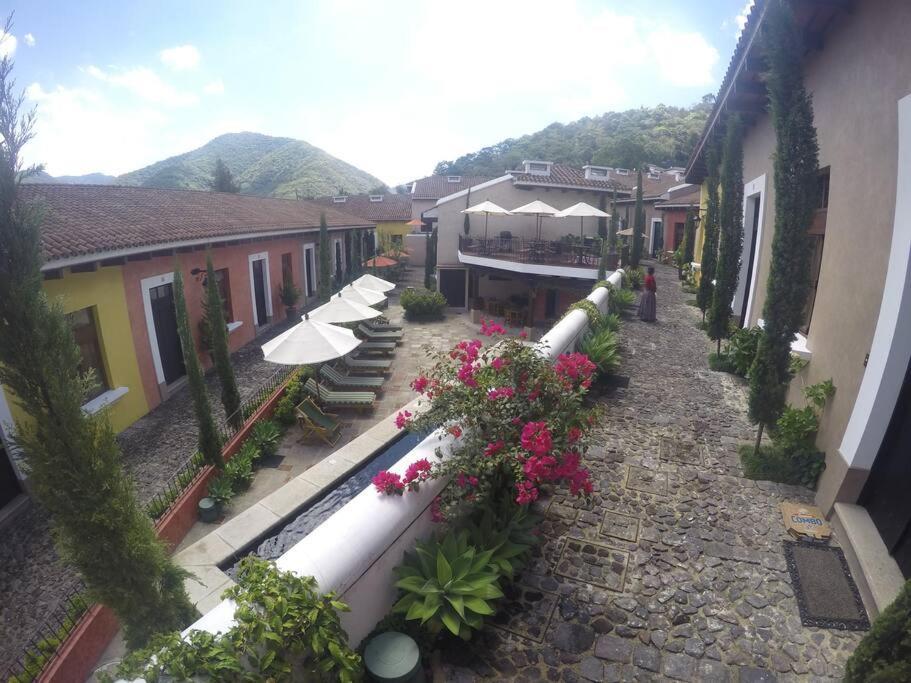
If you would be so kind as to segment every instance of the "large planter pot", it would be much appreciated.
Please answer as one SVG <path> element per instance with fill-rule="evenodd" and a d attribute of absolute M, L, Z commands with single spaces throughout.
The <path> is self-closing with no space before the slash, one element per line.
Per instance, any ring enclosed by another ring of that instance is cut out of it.
<path fill-rule="evenodd" d="M 212 523 L 218 519 L 220 513 L 219 506 L 213 498 L 205 497 L 198 502 L 198 515 L 201 522 Z"/>
<path fill-rule="evenodd" d="M 410 636 L 402 633 L 389 631 L 378 635 L 370 639 L 365 648 L 363 658 L 369 679 L 378 683 L 423 683 L 425 679 L 421 665 L 420 654 L 417 644 Z"/>
<path fill-rule="evenodd" d="M 297 313 L 297 306 L 286 306 L 286 314 L 288 321 L 292 320 L 296 317 Z"/>
<path fill-rule="evenodd" d="M 619 266 L 619 254 L 615 252 L 611 252 L 606 257 L 606 270 L 616 270 Z"/>

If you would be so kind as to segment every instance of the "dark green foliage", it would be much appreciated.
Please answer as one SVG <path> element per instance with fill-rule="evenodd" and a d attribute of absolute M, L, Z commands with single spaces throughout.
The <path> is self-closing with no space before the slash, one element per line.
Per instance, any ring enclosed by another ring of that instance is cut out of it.
<path fill-rule="evenodd" d="M 307 198 L 337 194 L 361 194 L 381 183 L 377 178 L 303 141 L 254 133 L 233 133 L 219 136 L 197 149 L 160 161 L 118 177 L 115 181 L 121 184 L 182 189 L 210 189 L 214 164 L 219 157 L 227 161 L 247 194 L 292 198 Z"/>
<path fill-rule="evenodd" d="M 600 216 L 597 223 L 597 233 L 602 242 L 608 237 L 608 219 Z M 599 210 L 606 212 L 607 206 L 607 198 L 606 193 L 600 193 L 598 205 Z M 603 243 L 602 245 L 602 253 L 603 251 Z"/>
<path fill-rule="evenodd" d="M 641 289 L 644 279 L 645 274 L 642 267 L 635 267 L 631 268 L 628 268 L 623 271 L 623 285 L 629 289 L 636 290 Z"/>
<path fill-rule="evenodd" d="M 709 363 L 712 369 L 724 371 L 744 377 L 748 376 L 755 358 L 762 331 L 760 327 L 738 329 L 731 336 L 721 354 L 711 354 Z M 717 367 L 712 367 L 713 359 Z"/>
<path fill-rule="evenodd" d="M 584 118 L 568 124 L 555 123 L 540 131 L 517 139 L 508 139 L 451 161 L 437 163 L 434 173 L 449 174 L 499 176 L 505 170 L 519 167 L 523 159 L 545 159 L 580 167 L 586 164 L 633 168 L 645 160 L 667 165 L 686 165 L 703 129 L 706 118 L 712 108 L 713 98 L 707 95 L 701 102 L 690 107 L 675 107 L 660 105 L 650 108 L 645 107 Z"/>
<path fill-rule="evenodd" d="M 600 328 L 602 315 L 596 305 L 591 301 L 586 298 L 575 302 L 568 307 L 563 317 L 575 310 L 580 310 L 584 312 L 588 319 L 589 327 L 593 329 Z"/>
<path fill-rule="evenodd" d="M 815 450 L 801 451 L 790 453 L 774 445 L 761 445 L 758 450 L 753 444 L 740 446 L 739 451 L 744 477 L 756 480 L 762 480 L 814 488 L 819 476 L 825 468 L 825 455 Z"/>
<path fill-rule="evenodd" d="M 614 190 L 612 198 L 611 211 L 611 216 L 609 224 L 608 239 L 608 246 L 610 254 L 615 254 L 617 245 L 617 236 L 619 221 L 619 215 L 616 200 L 616 190 Z"/>
<path fill-rule="evenodd" d="M 628 289 L 611 288 L 608 303 L 608 308 L 609 312 L 618 315 L 624 312 L 628 307 L 633 305 L 636 300 L 636 296 L 634 292 Z"/>
<path fill-rule="evenodd" d="M 598 273 L 597 277 L 598 281 L 606 280 L 607 276 L 608 243 L 606 239 L 602 239 L 601 248 L 601 253 L 599 261 Z"/>
<path fill-rule="evenodd" d="M 645 227 L 645 214 L 643 206 L 643 192 L 642 169 L 640 168 L 637 173 L 637 179 L 636 198 L 633 230 L 630 259 L 630 265 L 634 268 L 638 267 L 642 255 L 643 239 L 643 235 Z"/>
<path fill-rule="evenodd" d="M 235 181 L 230 170 L 220 156 L 216 158 L 213 176 L 211 183 L 211 189 L 216 192 L 239 193 L 240 188 Z"/>
<path fill-rule="evenodd" d="M 697 304 L 704 316 L 712 302 L 714 290 L 713 280 L 715 279 L 718 254 L 719 226 L 718 221 L 719 205 L 718 186 L 719 182 L 718 169 L 719 164 L 716 144 L 711 144 L 708 149 L 706 159 L 708 173 L 705 181 L 706 203 L 706 211 L 702 223 L 704 233 L 702 254 L 700 264 L 700 279 L 697 297 Z"/>
<path fill-rule="evenodd" d="M 441 319 L 448 304 L 443 294 L 437 291 L 422 290 L 407 288 L 401 293 L 400 302 L 405 312 L 406 318 L 410 320 L 428 320 Z"/>
<path fill-rule="evenodd" d="M 691 210 L 687 212 L 685 223 L 682 254 L 684 264 L 691 264 L 694 259 L 695 237 L 695 213 Z"/>
<path fill-rule="evenodd" d="M 330 245 L 325 214 L 323 211 L 320 216 L 319 243 L 319 249 L 318 298 L 323 302 L 328 301 L 331 294 L 331 272 Z"/>
<path fill-rule="evenodd" d="M 226 472 L 212 478 L 208 485 L 208 497 L 212 498 L 216 504 L 222 507 L 226 506 L 234 496 L 234 486 L 229 475 Z"/>
<path fill-rule="evenodd" d="M 226 590 L 224 597 L 236 601 L 235 623 L 227 632 L 216 635 L 194 630 L 184 639 L 179 632 L 158 636 L 147 649 L 127 655 L 117 672 L 118 676 L 131 680 L 140 676 L 150 683 L 167 681 L 206 680 L 234 683 L 246 681 L 286 681 L 297 680 L 319 683 L 335 682 L 348 683 L 363 679 L 361 659 L 348 645 L 347 636 L 340 623 L 338 612 L 349 610 L 332 592 L 321 596 L 314 577 L 299 577 L 290 572 L 278 570 L 272 562 L 249 556 L 241 560 L 236 585 Z M 156 663 L 149 663 L 153 655 Z"/>
<path fill-rule="evenodd" d="M 424 285 L 426 289 L 432 291 L 436 289 L 435 277 L 435 273 L 437 257 L 437 248 L 438 234 L 436 225 L 427 239 L 427 244 L 425 260 L 425 266 Z"/>
<path fill-rule="evenodd" d="M 199 432 L 198 445 L 207 462 L 219 469 L 224 465 L 221 450 L 222 444 L 206 390 L 204 378 L 190 329 L 184 289 L 182 272 L 179 264 L 175 262 L 174 271 L 173 292 L 178 331 L 181 343 L 184 362 L 188 380 L 188 387 L 194 406 L 194 411 Z"/>
<path fill-rule="evenodd" d="M 620 364 L 619 339 L 615 331 L 608 329 L 603 329 L 597 332 L 590 332 L 583 336 L 580 345 L 580 351 L 586 355 L 597 366 L 599 374 L 604 377 L 615 373 Z"/>
<path fill-rule="evenodd" d="M 363 256 L 363 240 L 361 230 L 355 230 L 354 233 L 352 248 L 352 262 L 350 265 L 350 271 L 352 279 L 357 277 L 363 272 L 363 261 L 365 260 Z"/>
<path fill-rule="evenodd" d="M 742 126 L 739 116 L 733 115 L 728 119 L 721 166 L 721 199 L 719 213 L 719 249 L 714 292 L 708 319 L 709 337 L 720 345 L 720 340 L 726 337 L 731 316 L 731 302 L 737 287 L 743 235 L 742 201 L 743 197 L 743 171 Z"/>
<path fill-rule="evenodd" d="M 275 454 L 280 439 L 282 435 L 282 431 L 272 420 L 265 420 L 256 423 L 251 431 L 250 438 L 262 457 L 269 457 Z"/>
<path fill-rule="evenodd" d="M 227 462 L 224 469 L 224 476 L 230 480 L 234 491 L 246 490 L 252 481 L 254 476 L 253 467 L 254 462 L 253 453 L 250 449 L 241 449 L 230 458 Z"/>
<path fill-rule="evenodd" d="M 903 587 L 894 601 L 884 610 L 874 622 L 871 629 L 857 647 L 846 664 L 845 683 L 892 683 L 900 681 L 911 681 L 911 580 L 907 580 Z"/>
<path fill-rule="evenodd" d="M 476 548 L 493 550 L 490 561 L 502 575 L 512 581 L 526 562 L 532 551 L 540 542 L 540 537 L 533 532 L 541 520 L 541 516 L 531 511 L 529 506 L 516 504 L 510 495 L 500 495 L 493 498 L 490 505 L 481 506 L 466 523 L 470 541 Z"/>
<path fill-rule="evenodd" d="M 732 374 L 736 374 L 730 358 L 726 353 L 721 353 L 711 352 L 708 357 L 708 365 L 711 370 L 721 372 L 726 372 Z"/>
<path fill-rule="evenodd" d="M 59 300 L 49 301 L 42 288 L 40 234 L 41 212 L 37 206 L 17 201 L 20 151 L 32 136 L 33 114 L 19 117 L 20 98 L 13 94 L 12 63 L 7 55 L 0 62 L 0 291 L 0 379 L 30 419 L 16 425 L 16 440 L 29 471 L 30 492 L 49 514 L 57 547 L 63 560 L 79 572 L 88 589 L 87 597 L 111 608 L 122 622 L 129 645 L 143 644 L 155 632 L 183 627 L 196 613 L 182 586 L 186 573 L 171 562 L 122 467 L 122 455 L 104 410 L 91 416 L 82 411 L 87 389 L 96 379 L 80 371 L 81 354 Z"/>
<path fill-rule="evenodd" d="M 213 361 L 221 387 L 221 401 L 227 418 L 236 429 L 244 422 L 239 409 L 241 401 L 230 358 L 227 329 L 224 314 L 223 302 L 218 289 L 213 263 L 209 253 L 207 261 L 206 296 L 204 303 L 204 326 Z"/>
<path fill-rule="evenodd" d="M 783 409 L 787 387 L 791 377 L 789 370 L 791 344 L 800 325 L 809 290 L 811 245 L 807 234 L 817 202 L 818 147 L 811 100 L 804 86 L 802 65 L 804 54 L 800 31 L 789 6 L 776 0 L 770 7 L 763 29 L 763 39 L 768 55 L 770 69 L 767 80 L 773 126 L 776 133 L 776 151 L 774 156 L 775 228 L 772 245 L 772 254 L 763 313 L 765 324 L 751 376 L 749 403 L 749 417 L 755 424 L 772 425 Z"/>

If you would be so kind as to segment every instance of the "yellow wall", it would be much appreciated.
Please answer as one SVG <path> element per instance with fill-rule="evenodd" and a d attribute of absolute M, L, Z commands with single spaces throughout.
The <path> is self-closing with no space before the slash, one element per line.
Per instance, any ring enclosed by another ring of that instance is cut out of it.
<path fill-rule="evenodd" d="M 701 263 L 705 235 L 704 222 L 706 214 L 707 200 L 707 182 L 704 181 L 700 189 L 700 210 L 699 215 L 702 219 L 697 225 L 695 237 L 694 256 L 694 262 Z M 698 285 L 701 277 L 701 270 L 697 270 L 694 275 Z"/>
<path fill-rule="evenodd" d="M 126 387 L 130 390 L 107 409 L 113 430 L 119 432 L 147 413 L 149 409 L 142 386 L 139 368 L 133 344 L 121 269 L 117 267 L 101 267 L 95 272 L 73 274 L 66 271 L 62 279 L 44 281 L 44 288 L 50 298 L 61 297 L 67 313 L 91 306 L 95 307 L 95 319 L 105 367 L 112 388 Z M 7 395 L 14 419 L 21 420 L 24 416 L 14 397 Z"/>
<path fill-rule="evenodd" d="M 394 235 L 399 235 L 403 236 L 411 232 L 411 226 L 407 225 L 407 221 L 397 221 L 393 222 L 377 222 L 377 232 L 380 237 L 386 237 Z"/>

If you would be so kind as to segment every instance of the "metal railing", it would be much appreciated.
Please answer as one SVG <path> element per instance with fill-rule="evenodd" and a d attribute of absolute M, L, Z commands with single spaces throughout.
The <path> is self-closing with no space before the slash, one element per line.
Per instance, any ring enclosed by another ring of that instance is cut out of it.
<path fill-rule="evenodd" d="M 459 236 L 459 251 L 464 254 L 502 260 L 525 263 L 566 266 L 585 268 L 597 268 L 600 260 L 600 238 L 572 241 L 566 239 L 549 241 L 545 240 L 536 240 L 517 237 L 505 237 L 483 238 Z"/>

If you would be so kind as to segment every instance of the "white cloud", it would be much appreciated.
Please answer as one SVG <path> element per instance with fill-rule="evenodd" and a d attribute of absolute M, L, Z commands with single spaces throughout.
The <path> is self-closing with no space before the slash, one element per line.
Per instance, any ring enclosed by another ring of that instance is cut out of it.
<path fill-rule="evenodd" d="M 719 58 L 718 51 L 706 41 L 704 37 L 697 33 L 687 33 L 677 32 L 667 29 L 660 29 L 648 35 L 649 52 L 662 78 L 672 85 L 680 87 L 693 87 L 708 86 L 714 83 L 712 71 Z"/>
<path fill-rule="evenodd" d="M 736 35 L 739 37 L 740 34 L 743 30 L 747 22 L 751 10 L 755 3 L 755 0 L 747 0 L 740 12 L 735 18 L 735 23 L 737 27 Z"/>
<path fill-rule="evenodd" d="M 149 102 L 170 107 L 178 107 L 196 104 L 199 100 L 197 95 L 179 90 L 164 80 L 148 67 L 139 67 L 123 70 L 104 71 L 93 65 L 84 68 L 85 73 L 103 82 L 126 89 L 138 97 Z"/>
<path fill-rule="evenodd" d="M 206 84 L 203 88 L 203 92 L 206 94 L 215 95 L 219 95 L 224 93 L 224 82 L 220 79 L 216 79 Z"/>
<path fill-rule="evenodd" d="M 200 54 L 196 47 L 192 45 L 183 45 L 162 50 L 159 55 L 162 62 L 169 67 L 175 70 L 186 70 L 196 68 L 200 61 Z"/>
<path fill-rule="evenodd" d="M 17 45 L 17 38 L 13 35 L 4 31 L 0 30 L 0 58 L 9 56 L 11 57 L 15 52 Z"/>
<path fill-rule="evenodd" d="M 27 32 L 23 37 L 25 44 L 29 47 L 34 47 L 36 43 L 36 40 L 33 34 Z"/>

